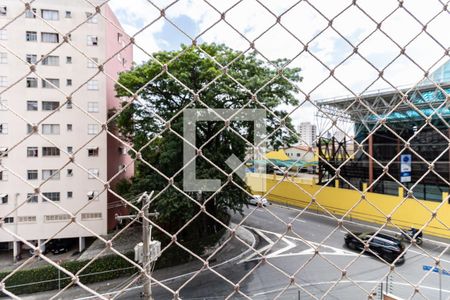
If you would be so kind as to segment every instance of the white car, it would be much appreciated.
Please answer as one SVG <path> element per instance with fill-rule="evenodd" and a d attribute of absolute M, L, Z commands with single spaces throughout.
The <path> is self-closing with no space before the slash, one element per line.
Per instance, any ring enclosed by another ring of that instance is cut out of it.
<path fill-rule="evenodd" d="M 261 203 L 262 206 L 267 206 L 269 204 L 266 198 L 263 197 L 258 195 L 253 195 L 249 198 L 249 202 L 247 203 L 254 205 L 258 205 L 258 203 Z"/>

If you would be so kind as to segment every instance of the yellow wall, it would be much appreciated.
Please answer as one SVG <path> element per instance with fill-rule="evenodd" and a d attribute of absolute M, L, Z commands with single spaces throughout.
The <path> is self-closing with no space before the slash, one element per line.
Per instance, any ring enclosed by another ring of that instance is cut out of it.
<path fill-rule="evenodd" d="M 344 215 L 349 218 L 363 220 L 382 224 L 386 222 L 386 218 L 383 214 L 387 216 L 392 213 L 391 219 L 393 223 L 400 227 L 405 228 L 415 227 L 420 228 L 425 224 L 430 221 L 433 212 L 441 203 L 439 202 L 410 199 L 405 200 L 401 197 L 367 192 L 364 200 L 358 191 L 333 187 L 323 187 L 315 184 L 310 180 L 294 178 L 295 184 L 286 179 L 280 183 L 283 178 L 282 176 L 259 174 L 247 174 L 247 182 L 253 192 L 258 193 L 273 189 L 268 195 L 268 199 L 275 202 L 287 204 L 300 207 L 304 207 L 312 202 L 310 201 L 314 196 L 316 203 L 311 204 L 310 209 L 318 211 L 323 211 L 322 206 L 334 214 L 340 215 Z M 436 216 L 424 230 L 424 234 L 429 234 L 447 238 L 450 238 L 450 205 L 446 199 L 444 203 L 437 212 Z M 265 179 L 266 186 L 263 189 L 262 185 Z M 398 206 L 398 209 L 393 213 L 394 209 Z"/>

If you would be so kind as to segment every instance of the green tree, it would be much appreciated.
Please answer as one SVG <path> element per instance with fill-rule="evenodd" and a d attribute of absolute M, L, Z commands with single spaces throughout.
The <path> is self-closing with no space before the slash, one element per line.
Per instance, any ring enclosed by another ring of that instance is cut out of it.
<path fill-rule="evenodd" d="M 267 143 L 275 148 L 297 141 L 284 129 L 278 129 L 280 124 L 279 120 L 287 115 L 279 106 L 298 104 L 295 96 L 296 88 L 286 78 L 294 82 L 301 82 L 300 68 L 284 68 L 282 74 L 277 70 L 286 64 L 288 60 L 282 59 L 272 62 L 276 67 L 257 58 L 256 53 L 244 54 L 219 44 L 202 44 L 197 47 L 182 46 L 181 51 L 163 51 L 153 54 L 155 58 L 120 75 L 116 90 L 118 96 L 131 97 L 130 91 L 139 95 L 117 118 L 116 123 L 121 133 L 138 149 L 144 147 L 141 152 L 142 160 L 137 162 L 135 175 L 130 184 L 120 185 L 120 189 L 129 196 L 137 195 L 146 190 L 164 191 L 152 203 L 152 209 L 156 209 L 161 215 L 158 223 L 172 234 L 196 216 L 188 230 L 184 230 L 179 236 L 181 240 L 194 239 L 217 231 L 218 227 L 210 216 L 214 216 L 220 220 L 224 219 L 228 209 L 240 212 L 246 201 L 246 185 L 237 175 L 233 175 L 234 184 L 229 182 L 212 198 L 204 203 L 213 193 L 186 193 L 193 198 L 204 204 L 209 215 L 200 212 L 200 207 L 173 186 L 182 189 L 182 172 L 178 172 L 183 166 L 183 141 L 176 133 L 183 136 L 183 120 L 181 111 L 186 108 L 263 108 L 268 109 L 266 124 L 269 136 Z M 212 162 L 221 169 L 228 173 L 232 171 L 224 162 L 233 154 L 243 161 L 249 145 L 245 141 L 253 142 L 253 122 L 232 122 L 229 126 L 241 134 L 241 137 L 229 130 L 222 130 L 225 126 L 224 122 L 198 122 L 196 128 L 196 147 L 202 147 L 202 157 L 196 158 L 197 178 L 220 179 L 222 183 L 227 182 L 227 177 L 209 162 L 205 158 Z M 290 118 L 286 118 L 285 126 L 293 130 Z M 233 61 L 225 71 L 214 60 L 224 66 Z M 254 92 L 258 91 L 256 101 L 248 91 Z M 173 185 L 164 177 L 173 178 Z M 198 99 L 193 95 L 199 91 Z"/>

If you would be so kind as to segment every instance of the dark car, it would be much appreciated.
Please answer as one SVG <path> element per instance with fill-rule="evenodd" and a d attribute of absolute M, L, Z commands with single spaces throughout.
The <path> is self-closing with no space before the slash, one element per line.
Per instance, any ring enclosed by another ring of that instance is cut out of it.
<path fill-rule="evenodd" d="M 55 254 L 59 254 L 64 253 L 68 251 L 72 248 L 74 242 L 70 239 L 55 239 L 50 241 L 49 241 L 46 246 L 46 252 L 50 251 L 51 253 Z"/>
<path fill-rule="evenodd" d="M 399 257 L 400 257 L 397 262 L 404 262 L 404 247 L 400 241 L 394 237 L 380 233 L 375 234 L 374 232 L 365 232 L 367 233 L 354 232 L 353 235 L 349 233 L 345 235 L 345 243 L 348 248 L 355 250 L 363 250 L 364 246 L 363 242 L 368 242 L 369 245 L 369 248 L 375 253 L 388 262 L 392 263 L 394 261 Z M 373 235 L 373 237 L 369 243 L 369 240 Z"/>

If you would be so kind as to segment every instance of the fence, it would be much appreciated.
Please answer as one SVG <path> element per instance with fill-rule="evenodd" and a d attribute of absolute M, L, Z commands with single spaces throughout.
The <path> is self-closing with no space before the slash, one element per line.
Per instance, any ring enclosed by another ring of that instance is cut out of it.
<path fill-rule="evenodd" d="M 450 74 L 448 28 L 450 21 L 447 1 L 329 1 L 197 0 L 193 1 L 113 0 L 8 0 L 0 2 L 0 248 L 0 295 L 15 299 L 28 296 L 45 299 L 135 299 L 141 293 L 147 299 L 326 299 L 378 299 L 385 291 L 407 299 L 444 299 L 449 297 L 449 202 L 450 131 L 448 106 Z M 307 156 L 315 158 L 321 174 L 302 174 Z M 134 260 L 131 254 L 139 242 L 144 242 L 143 263 Z M 290 156 L 269 160 L 266 153 L 289 148 Z M 149 253 L 144 246 L 156 239 L 161 242 L 161 251 Z M 421 199 L 426 190 L 443 192 L 429 202 Z M 404 191 L 396 196 L 377 194 L 385 184 L 390 191 Z M 406 230 L 410 225 L 419 231 L 408 237 Z M 283 204 L 270 206 L 263 198 Z"/>

